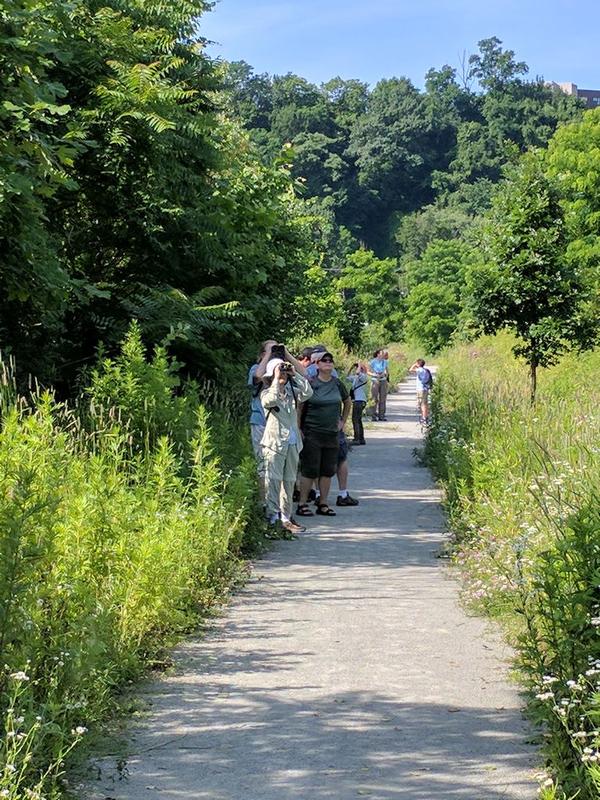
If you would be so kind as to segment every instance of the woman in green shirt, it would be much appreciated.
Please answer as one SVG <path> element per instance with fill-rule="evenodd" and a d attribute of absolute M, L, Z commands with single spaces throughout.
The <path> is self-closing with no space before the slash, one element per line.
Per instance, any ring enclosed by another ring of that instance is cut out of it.
<path fill-rule="evenodd" d="M 348 390 L 340 380 L 332 376 L 334 361 L 332 354 L 326 352 L 317 363 L 319 375 L 310 382 L 314 393 L 302 406 L 302 420 L 303 446 L 300 462 L 301 476 L 300 501 L 296 512 L 298 516 L 313 516 L 308 504 L 308 495 L 314 481 L 319 480 L 320 500 L 315 512 L 320 515 L 333 516 L 337 513 L 327 503 L 332 478 L 337 471 L 339 443 L 339 431 L 343 429 L 351 409 L 351 401 Z"/>

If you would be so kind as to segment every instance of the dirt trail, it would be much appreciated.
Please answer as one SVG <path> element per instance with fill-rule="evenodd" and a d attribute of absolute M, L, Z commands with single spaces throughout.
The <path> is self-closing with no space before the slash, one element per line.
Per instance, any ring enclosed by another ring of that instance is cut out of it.
<path fill-rule="evenodd" d="M 537 797 L 534 779 L 535 749 L 526 743 L 527 729 L 520 715 L 518 694 L 506 681 L 505 650 L 483 621 L 466 616 L 457 601 L 458 587 L 436 554 L 446 535 L 437 492 L 426 469 L 416 466 L 412 454 L 420 440 L 411 381 L 389 398 L 388 423 L 378 423 L 367 431 L 368 444 L 351 453 L 351 492 L 361 499 L 358 508 L 339 508 L 337 518 L 308 520 L 309 530 L 295 541 L 278 543 L 268 557 L 256 563 L 253 579 L 236 597 L 206 639 L 187 643 L 177 649 L 177 671 L 145 689 L 152 711 L 132 729 L 126 776 L 121 780 L 113 759 L 101 761 L 102 778 L 93 788 L 94 797 L 128 800 L 349 800 L 363 796 L 378 800 L 455 800 L 512 800 Z"/>

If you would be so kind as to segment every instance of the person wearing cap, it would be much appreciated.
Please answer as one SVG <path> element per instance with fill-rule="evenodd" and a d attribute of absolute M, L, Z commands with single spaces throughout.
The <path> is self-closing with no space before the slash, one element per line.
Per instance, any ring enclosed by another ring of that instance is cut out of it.
<path fill-rule="evenodd" d="M 266 363 L 264 379 L 269 385 L 262 392 L 260 397 L 266 420 L 264 433 L 261 442 L 265 471 L 266 499 L 266 511 L 269 524 L 276 525 L 279 521 L 286 530 L 295 533 L 306 530 L 292 518 L 294 487 L 297 473 L 300 453 L 303 447 L 302 437 L 299 429 L 297 407 L 312 396 L 313 390 L 306 378 L 299 374 L 294 366 L 285 362 L 280 358 L 272 358 Z"/>
<path fill-rule="evenodd" d="M 340 380 L 332 375 L 334 367 L 333 355 L 325 350 L 317 362 L 318 375 L 311 383 L 313 393 L 302 409 L 304 444 L 300 460 L 301 476 L 300 500 L 296 512 L 297 516 L 314 516 L 308 505 L 308 496 L 314 481 L 318 479 L 320 495 L 316 511 L 318 515 L 335 516 L 336 512 L 327 504 L 332 478 L 337 472 L 340 446 L 338 433 L 343 430 L 351 409 L 351 403 L 348 390 Z"/>
<path fill-rule="evenodd" d="M 317 378 L 318 374 L 319 374 L 318 363 L 325 353 L 327 353 L 327 348 L 323 345 L 318 344 L 312 348 L 311 359 L 311 363 L 306 368 L 306 377 L 310 380 Z M 335 368 L 331 371 L 332 377 L 337 378 L 338 374 Z"/>

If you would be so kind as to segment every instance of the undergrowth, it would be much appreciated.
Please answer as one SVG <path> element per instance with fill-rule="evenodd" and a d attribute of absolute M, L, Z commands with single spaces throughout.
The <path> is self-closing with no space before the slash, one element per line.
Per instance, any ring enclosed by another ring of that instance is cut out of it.
<path fill-rule="evenodd" d="M 257 548 L 263 540 L 261 524 L 257 517 L 255 469 L 238 399 L 232 391 L 225 397 L 214 385 L 181 384 L 175 364 L 160 349 L 148 361 L 137 329 L 133 327 L 118 359 L 104 359 L 90 376 L 89 388 L 72 408 L 57 401 L 51 393 L 34 391 L 28 398 L 18 397 L 9 368 L 3 368 L 0 402 L 0 798 L 58 798 L 66 787 L 65 767 L 91 727 L 111 714 L 120 691 L 160 658 L 164 645 L 191 628 L 221 599 L 240 574 L 241 557 Z"/>
<path fill-rule="evenodd" d="M 600 352 L 569 358 L 540 376 L 539 398 L 533 409 L 529 404 L 526 368 L 511 357 L 509 337 L 500 337 L 453 349 L 441 358 L 433 399 L 433 423 L 426 444 L 426 459 L 444 486 L 453 539 L 454 559 L 465 575 L 465 597 L 473 607 L 501 620 L 516 651 L 518 671 L 529 695 L 531 716 L 540 726 L 549 770 L 540 792 L 544 798 L 594 800 L 600 795 L 600 416 L 594 390 L 600 372 Z"/>

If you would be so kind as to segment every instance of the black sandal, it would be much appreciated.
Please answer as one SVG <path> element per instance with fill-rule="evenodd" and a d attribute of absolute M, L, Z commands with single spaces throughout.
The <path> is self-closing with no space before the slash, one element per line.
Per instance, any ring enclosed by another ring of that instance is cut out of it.
<path fill-rule="evenodd" d="M 306 517 L 310 516 L 314 516 L 313 512 L 308 505 L 309 504 L 304 503 L 297 506 L 296 512 L 297 516 Z"/>
<path fill-rule="evenodd" d="M 328 516 L 337 516 L 336 512 L 326 504 L 318 504 L 315 514 L 319 515 Z"/>

